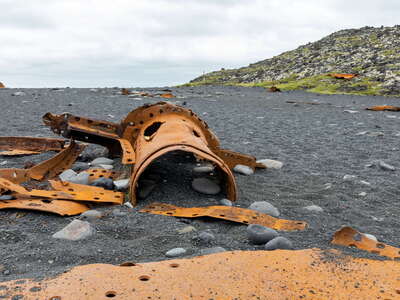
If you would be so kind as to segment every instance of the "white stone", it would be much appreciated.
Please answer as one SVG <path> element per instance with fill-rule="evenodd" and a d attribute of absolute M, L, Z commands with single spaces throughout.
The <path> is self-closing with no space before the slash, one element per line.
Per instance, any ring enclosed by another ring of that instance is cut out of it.
<path fill-rule="evenodd" d="M 176 231 L 180 234 L 183 234 L 196 231 L 196 228 L 192 226 L 188 226 L 184 227 L 180 229 L 179 229 Z"/>
<path fill-rule="evenodd" d="M 378 242 L 377 238 L 373 235 L 372 234 L 364 233 L 362 234 L 369 239 L 374 240 L 376 242 Z"/>
<path fill-rule="evenodd" d="M 207 165 L 204 165 L 196 166 L 193 170 L 194 173 L 199 174 L 210 173 L 214 171 L 214 166 L 211 164 Z"/>
<path fill-rule="evenodd" d="M 365 192 L 360 192 L 358 195 L 358 196 L 363 197 L 364 197 L 368 194 Z"/>
<path fill-rule="evenodd" d="M 359 113 L 359 111 L 351 110 L 344 110 L 343 112 L 352 114 Z"/>
<path fill-rule="evenodd" d="M 123 204 L 129 208 L 133 209 L 133 204 L 132 206 L 131 202 L 126 202 Z"/>
<path fill-rule="evenodd" d="M 129 179 L 120 179 L 122 180 L 118 180 L 114 181 L 114 184 L 117 190 L 124 190 L 128 188 L 129 186 Z"/>
<path fill-rule="evenodd" d="M 369 132 L 367 131 L 361 131 L 363 132 L 359 132 L 354 135 L 358 136 L 365 135 Z"/>
<path fill-rule="evenodd" d="M 395 171 L 396 169 L 395 167 L 386 163 L 382 161 L 380 161 L 379 160 L 378 165 L 381 169 L 386 170 Z"/>
<path fill-rule="evenodd" d="M 90 236 L 94 233 L 94 230 L 88 221 L 81 221 L 76 219 L 72 221 L 72 222 L 62 229 L 54 234 L 53 235 L 52 237 L 58 239 L 62 239 L 74 241 L 81 240 L 86 238 Z"/>
<path fill-rule="evenodd" d="M 98 89 L 93 88 L 88 91 L 92 92 L 98 92 Z"/>
<path fill-rule="evenodd" d="M 234 171 L 241 174 L 246 175 L 250 175 L 254 174 L 254 173 L 253 169 L 245 165 L 238 164 L 233 168 L 233 172 Z"/>
<path fill-rule="evenodd" d="M 12 93 L 12 96 L 24 96 L 27 94 L 25 92 L 20 91 Z"/>
<path fill-rule="evenodd" d="M 74 177 L 69 180 L 66 181 L 73 183 L 85 185 L 88 185 L 89 183 L 90 174 L 86 172 L 82 172 L 78 174 Z"/>
<path fill-rule="evenodd" d="M 275 160 L 267 159 L 260 159 L 262 160 L 257 160 L 257 163 L 264 165 L 266 168 L 275 169 L 281 169 L 283 165 L 283 163 L 279 161 Z"/>
<path fill-rule="evenodd" d="M 186 251 L 184 248 L 174 248 L 170 250 L 165 253 L 166 256 L 169 257 L 175 257 L 183 255 L 187 252 Z"/>
<path fill-rule="evenodd" d="M 343 180 L 346 181 L 352 181 L 358 176 L 353 175 L 350 175 L 346 174 L 345 176 L 344 174 Z"/>
<path fill-rule="evenodd" d="M 259 201 L 251 204 L 248 208 L 254 210 L 267 214 L 274 217 L 278 217 L 280 214 L 279 210 L 274 206 L 270 203 L 266 201 Z"/>
<path fill-rule="evenodd" d="M 95 159 L 89 163 L 93 166 L 104 165 L 110 165 L 114 164 L 114 160 L 104 157 L 99 157 Z"/>
<path fill-rule="evenodd" d="M 231 201 L 227 199 L 223 198 L 225 199 L 221 199 L 219 202 L 219 204 L 226 206 L 231 206 L 233 205 Z"/>
<path fill-rule="evenodd" d="M 97 165 L 97 167 L 102 168 L 108 170 L 114 169 L 113 168 L 113 166 L 112 165 L 104 164 L 101 164 Z"/>
<path fill-rule="evenodd" d="M 323 209 L 319 206 L 315 205 L 312 205 L 304 207 L 304 209 L 312 212 L 323 212 Z"/>
<path fill-rule="evenodd" d="M 360 180 L 359 183 L 363 185 L 369 186 L 372 184 L 368 182 L 363 180 Z"/>

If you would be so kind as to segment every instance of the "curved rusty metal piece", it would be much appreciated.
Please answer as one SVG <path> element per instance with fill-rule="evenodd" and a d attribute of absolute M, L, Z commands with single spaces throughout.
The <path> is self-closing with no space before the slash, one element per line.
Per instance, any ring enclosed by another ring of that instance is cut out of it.
<path fill-rule="evenodd" d="M 150 163 L 166 153 L 179 150 L 192 153 L 198 158 L 210 161 L 216 166 L 223 176 L 227 198 L 233 201 L 237 199 L 237 190 L 234 177 L 231 171 L 237 164 L 247 165 L 253 169 L 265 167 L 257 163 L 255 157 L 227 150 L 221 149 L 219 141 L 215 134 L 210 130 L 206 122 L 202 120 L 191 110 L 166 102 L 159 102 L 155 104 L 142 106 L 132 111 L 119 124 L 80 117 L 66 113 L 59 115 L 48 113 L 42 118 L 46 125 L 50 126 L 53 131 L 66 137 L 102 145 L 108 148 L 109 152 L 112 156 L 121 156 L 124 164 L 133 164 L 130 188 L 131 203 L 136 204 L 136 188 L 140 176 Z"/>
<path fill-rule="evenodd" d="M 379 111 L 400 111 L 400 107 L 396 106 L 386 105 L 382 105 L 380 106 L 374 106 L 366 108 L 366 110 Z"/>
<path fill-rule="evenodd" d="M 1 283 L 0 297 L 10 299 L 52 299 L 73 300 L 78 299 L 93 300 L 114 298 L 123 300 L 134 299 L 212 299 L 219 300 L 236 299 L 240 300 L 255 299 L 310 299 L 314 300 L 329 299 L 399 299 L 400 295 L 399 281 L 400 273 L 400 263 L 393 261 L 378 261 L 346 256 L 337 251 L 330 250 L 308 249 L 309 250 L 236 251 L 220 253 L 186 259 L 178 259 L 144 263 L 126 263 L 121 266 L 106 264 L 90 264 L 76 267 L 55 277 L 40 280 L 34 279 L 19 279 Z"/>
<path fill-rule="evenodd" d="M 26 155 L 37 154 L 42 152 L 51 151 L 60 151 L 64 149 L 67 141 L 63 139 L 50 138 L 30 137 L 4 136 L 0 136 L 0 155 L 5 155 L 9 156 L 18 155 Z"/>
<path fill-rule="evenodd" d="M 387 257 L 394 259 L 400 259 L 400 249 L 380 242 L 375 241 L 369 238 L 351 227 L 346 226 L 335 232 L 332 242 L 333 244 L 351 247 L 355 247 L 359 249 L 363 250 L 379 255 Z"/>
<path fill-rule="evenodd" d="M 237 207 L 221 206 L 194 207 L 186 208 L 163 203 L 152 203 L 139 211 L 142 212 L 170 216 L 191 218 L 204 217 L 211 217 L 246 224 L 257 224 L 278 230 L 287 231 L 304 230 L 307 226 L 306 222 L 302 221 L 279 219 L 250 209 L 246 209 Z"/>

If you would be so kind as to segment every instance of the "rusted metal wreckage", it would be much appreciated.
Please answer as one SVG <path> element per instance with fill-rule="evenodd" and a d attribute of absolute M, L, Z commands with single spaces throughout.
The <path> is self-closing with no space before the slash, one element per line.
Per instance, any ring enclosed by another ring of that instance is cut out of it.
<path fill-rule="evenodd" d="M 54 132 L 70 140 L 26 137 L 0 137 L 0 155 L 25 155 L 36 154 L 47 151 L 58 151 L 59 153 L 46 161 L 25 169 L 0 169 L 0 192 L 12 195 L 12 200 L 0 200 L 0 208 L 20 208 L 41 210 L 58 213 L 62 215 L 73 215 L 88 209 L 84 202 L 105 202 L 117 204 L 121 204 L 124 198 L 122 193 L 110 191 L 97 187 L 83 186 L 65 182 L 54 181 L 60 173 L 71 167 L 86 145 L 75 142 L 80 141 L 102 145 L 109 150 L 109 155 L 113 157 L 121 157 L 122 164 L 129 166 L 131 170 L 129 194 L 131 204 L 136 205 L 138 180 L 148 166 L 156 159 L 170 152 L 181 151 L 191 153 L 198 159 L 209 161 L 217 167 L 217 172 L 222 178 L 227 198 L 233 201 L 237 199 L 237 189 L 234 177 L 231 170 L 238 164 L 245 165 L 252 169 L 265 167 L 257 162 L 255 157 L 220 148 L 220 144 L 218 139 L 205 122 L 190 110 L 167 102 L 160 102 L 155 104 L 142 106 L 132 111 L 119 123 L 114 123 L 86 118 L 65 113 L 58 115 L 48 113 L 43 116 L 43 121 Z M 27 182 L 34 186 L 35 181 L 52 179 L 48 184 L 51 190 L 27 189 L 19 185 Z M 91 169 L 87 171 L 93 179 L 101 177 L 115 178 L 117 174 L 113 171 L 98 169 Z M 74 205 L 67 201 L 77 201 Z"/>

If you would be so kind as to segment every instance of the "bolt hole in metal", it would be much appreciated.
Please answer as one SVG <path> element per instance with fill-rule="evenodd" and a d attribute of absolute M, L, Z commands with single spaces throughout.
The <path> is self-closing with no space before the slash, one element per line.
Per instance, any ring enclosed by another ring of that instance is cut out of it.
<path fill-rule="evenodd" d="M 139 277 L 139 280 L 142 281 L 149 281 L 150 279 L 150 277 L 146 275 L 143 275 Z"/>
<path fill-rule="evenodd" d="M 109 298 L 112 298 L 116 296 L 118 294 L 114 291 L 109 291 L 105 293 L 105 296 Z"/>

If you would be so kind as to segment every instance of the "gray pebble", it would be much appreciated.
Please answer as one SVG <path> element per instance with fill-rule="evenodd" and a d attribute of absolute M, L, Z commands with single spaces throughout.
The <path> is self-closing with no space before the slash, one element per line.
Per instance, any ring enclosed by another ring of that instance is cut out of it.
<path fill-rule="evenodd" d="M 110 170 L 113 169 L 113 165 L 105 164 L 98 164 L 100 165 L 96 165 L 96 167 L 101 168 L 106 170 Z"/>
<path fill-rule="evenodd" d="M 371 234 L 365 233 L 362 234 L 367 238 L 372 240 L 376 242 L 378 242 L 377 238 L 375 238 L 377 237 Z"/>
<path fill-rule="evenodd" d="M 90 168 L 88 167 L 90 167 L 88 163 L 82 162 L 76 162 L 72 165 L 71 169 L 76 172 L 84 171 L 88 169 Z"/>
<path fill-rule="evenodd" d="M 165 253 L 166 256 L 169 257 L 175 257 L 183 255 L 187 252 L 186 251 L 184 248 L 174 248 L 170 250 Z"/>
<path fill-rule="evenodd" d="M 253 169 L 245 165 L 238 164 L 232 169 L 237 173 L 239 173 L 243 175 L 248 175 L 246 176 L 250 175 L 254 174 L 254 173 Z"/>
<path fill-rule="evenodd" d="M 112 212 L 113 216 L 119 217 L 126 216 L 127 214 L 127 212 L 124 212 L 119 209 L 114 209 Z"/>
<path fill-rule="evenodd" d="M 5 275 L 9 275 L 10 273 L 10 271 L 8 270 L 4 270 L 3 273 Z"/>
<path fill-rule="evenodd" d="M 221 189 L 216 183 L 209 179 L 205 178 L 195 178 L 192 182 L 192 188 L 196 191 L 200 193 L 211 195 L 214 195 L 219 193 Z"/>
<path fill-rule="evenodd" d="M 1 195 L 0 198 L 0 200 L 11 200 L 15 198 L 11 195 Z"/>
<path fill-rule="evenodd" d="M 312 205 L 304 207 L 304 209 L 312 212 L 323 212 L 323 209 L 319 206 L 315 205 Z"/>
<path fill-rule="evenodd" d="M 98 219 L 102 217 L 103 215 L 102 213 L 96 210 L 89 210 L 84 212 L 79 216 L 82 218 L 90 220 Z"/>
<path fill-rule="evenodd" d="M 256 162 L 263 165 L 264 167 L 272 169 L 281 169 L 283 165 L 283 163 L 279 161 L 275 160 L 267 159 L 260 159 L 262 160 L 257 160 Z"/>
<path fill-rule="evenodd" d="M 395 171 L 396 169 L 395 167 L 382 161 L 378 161 L 378 166 L 383 170 Z"/>
<path fill-rule="evenodd" d="M 91 167 L 92 166 L 107 165 L 112 165 L 114 164 L 114 160 L 104 157 L 99 157 L 95 159 L 90 162 Z"/>
<path fill-rule="evenodd" d="M 102 177 L 95 180 L 90 183 L 91 186 L 101 187 L 108 190 L 113 190 L 114 188 L 114 183 L 112 179 L 108 178 L 107 178 Z"/>
<path fill-rule="evenodd" d="M 267 201 L 259 201 L 251 204 L 248 208 L 254 210 L 267 214 L 274 217 L 278 217 L 280 214 L 279 210 Z"/>
<path fill-rule="evenodd" d="M 215 240 L 215 236 L 211 233 L 206 232 L 202 232 L 195 238 L 197 239 L 201 242 L 206 244 L 210 243 Z"/>
<path fill-rule="evenodd" d="M 77 174 L 74 170 L 70 169 L 68 169 L 64 171 L 60 174 L 59 173 L 59 178 L 63 181 L 69 181 L 70 179 L 74 179 L 77 175 Z"/>
<path fill-rule="evenodd" d="M 27 94 L 25 92 L 19 91 L 17 92 L 15 92 L 10 95 L 14 96 L 24 96 Z"/>
<path fill-rule="evenodd" d="M 343 180 L 346 181 L 352 181 L 356 179 L 358 177 L 354 175 L 345 174 L 347 175 L 344 175 Z"/>
<path fill-rule="evenodd" d="M 87 185 L 89 184 L 89 180 L 90 176 L 89 173 L 85 172 L 78 173 L 76 177 L 69 180 L 68 180 L 69 182 L 78 184 Z"/>
<path fill-rule="evenodd" d="M 293 249 L 293 245 L 292 242 L 284 237 L 277 237 L 273 239 L 266 243 L 265 248 L 265 250 L 288 249 L 287 250 Z"/>
<path fill-rule="evenodd" d="M 217 253 L 226 252 L 226 249 L 222 247 L 218 246 L 216 247 L 201 249 L 200 251 L 200 255 L 207 255 Z"/>
<path fill-rule="evenodd" d="M 231 206 L 233 205 L 231 201 L 227 199 L 223 198 L 225 199 L 221 199 L 219 202 L 219 204 L 226 206 Z"/>
<path fill-rule="evenodd" d="M 210 173 L 214 171 L 214 166 L 210 164 L 211 165 L 206 165 L 198 166 L 193 169 L 193 172 L 197 174 L 205 174 Z"/>
<path fill-rule="evenodd" d="M 276 231 L 270 228 L 261 225 L 255 224 L 250 224 L 247 228 L 247 235 L 250 242 L 257 245 L 264 244 L 273 239 L 279 235 Z"/>
<path fill-rule="evenodd" d="M 86 238 L 90 236 L 94 233 L 94 230 L 90 223 L 86 221 L 81 221 L 76 219 L 72 221 L 72 222 L 62 229 L 54 234 L 53 235 L 52 237 L 58 239 L 63 239 L 73 241 L 81 240 Z"/>

